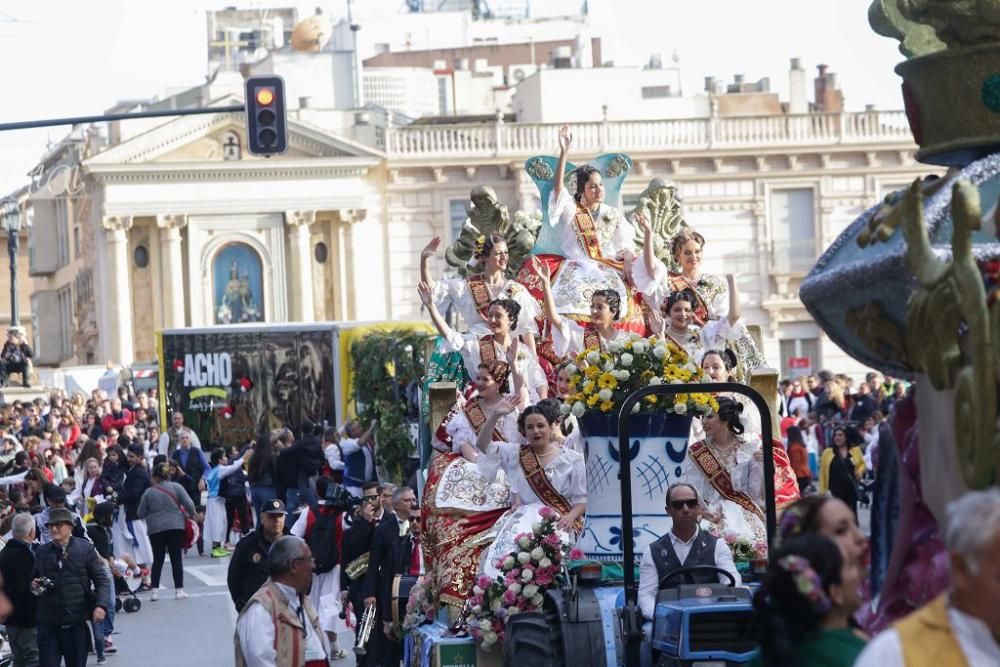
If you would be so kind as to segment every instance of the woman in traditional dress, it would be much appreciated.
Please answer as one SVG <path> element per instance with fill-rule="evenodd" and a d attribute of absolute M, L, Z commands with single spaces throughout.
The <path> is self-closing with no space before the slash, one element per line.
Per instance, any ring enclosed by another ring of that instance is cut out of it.
<path fill-rule="evenodd" d="M 460 278 L 445 278 L 435 281 L 430 272 L 429 261 L 440 246 L 441 237 L 434 237 L 423 250 L 420 257 L 421 280 L 431 287 L 432 298 L 439 312 L 446 312 L 449 307 L 454 307 L 467 325 L 469 333 L 481 336 L 490 334 L 489 315 L 490 304 L 497 299 L 509 299 L 518 303 L 520 310 L 517 327 L 513 332 L 534 349 L 534 335 L 537 331 L 536 319 L 539 315 L 538 304 L 525 287 L 505 274 L 510 259 L 506 240 L 500 235 L 492 234 L 481 238 L 482 242 L 477 244 L 474 258 L 483 263 L 483 272 Z"/>
<path fill-rule="evenodd" d="M 694 363 L 700 364 L 706 350 L 725 348 L 727 342 L 738 338 L 747 332 L 741 319 L 738 295 L 734 289 L 730 292 L 731 306 L 726 319 L 708 321 L 704 327 L 696 325 L 693 313 L 698 297 L 690 290 L 686 289 L 668 294 L 660 307 L 659 335 L 668 338 L 685 351 Z M 728 276 L 731 285 L 735 285 L 733 276 Z M 653 317 L 654 323 L 659 318 Z"/>
<path fill-rule="evenodd" d="M 691 445 L 682 466 L 681 481 L 695 486 L 704 508 L 703 517 L 717 528 L 720 533 L 734 533 L 751 544 L 767 543 L 764 509 L 764 477 L 763 452 L 758 442 L 748 442 L 743 438 L 744 428 L 740 418 L 743 406 L 732 398 L 721 396 L 717 398 L 719 410 L 701 417 L 706 438 Z"/>
<path fill-rule="evenodd" d="M 431 570 L 432 586 L 441 602 L 460 608 L 471 593 L 482 553 L 492 539 L 491 529 L 510 506 L 510 488 L 504 475 L 495 473 L 489 478 L 481 473 L 475 462 L 482 454 L 475 444 L 490 414 L 505 394 L 510 394 L 510 364 L 506 361 L 495 361 L 490 364 L 482 364 L 476 380 L 477 391 L 466 401 L 455 406 L 438 429 L 438 440 L 452 449 L 436 451 L 428 469 L 428 476 L 422 497 L 426 548 L 429 562 L 434 563 Z M 503 417 L 489 433 L 494 440 L 505 441 L 518 438 L 516 411 Z"/>
<path fill-rule="evenodd" d="M 558 413 L 536 405 L 528 406 L 518 418 L 519 432 L 528 443 L 494 441 L 491 437 L 492 431 L 503 416 L 513 412 L 518 404 L 513 398 L 505 397 L 489 415 L 476 443 L 484 454 L 477 462 L 486 478 L 502 470 L 510 480 L 512 494 L 516 495 L 517 503 L 496 525 L 492 532 L 496 536 L 481 564 L 482 571 L 491 578 L 500 574 L 495 562 L 514 550 L 516 535 L 532 531 L 532 525 L 540 520 L 539 511 L 546 505 L 559 514 L 556 527 L 566 546 L 572 545 L 582 532 L 586 505 L 586 473 L 583 455 L 559 444 L 552 427 L 557 421 Z"/>
<path fill-rule="evenodd" d="M 430 286 L 422 281 L 418 286 L 419 297 L 430 313 L 432 321 L 440 335 L 445 339 L 444 352 L 460 352 L 469 377 L 476 377 L 480 364 L 504 359 L 510 346 L 517 339 L 513 333 L 519 326 L 520 305 L 511 299 L 496 299 L 491 302 L 488 311 L 490 333 L 482 335 L 471 333 L 461 334 L 447 324 L 434 302 Z M 525 378 L 530 400 L 547 397 L 548 392 L 547 381 L 535 354 L 526 346 L 520 346 L 515 364 L 518 371 Z"/>
<path fill-rule="evenodd" d="M 732 292 L 736 288 L 731 275 L 724 280 L 713 275 L 700 272 L 705 239 L 700 233 L 685 227 L 672 239 L 671 248 L 674 259 L 681 268 L 681 273 L 670 272 L 662 262 L 654 256 L 653 228 L 646 219 L 640 218 L 637 223 L 644 235 L 643 261 L 637 265 L 634 275 L 636 288 L 657 304 L 661 304 L 670 293 L 689 290 L 695 297 L 691 313 L 693 324 L 706 329 L 712 321 L 734 320 L 730 316 L 734 305 L 739 303 L 738 298 L 734 299 Z M 765 366 L 766 362 L 745 327 L 737 336 L 730 339 L 734 348 L 743 371 Z"/>
<path fill-rule="evenodd" d="M 794 470 L 788 455 L 781 441 L 772 438 L 772 455 L 774 466 L 774 479 L 775 505 L 780 510 L 801 497 Z M 735 353 L 728 349 L 710 349 L 705 352 L 702 359 L 702 368 L 708 379 L 713 382 L 737 382 L 731 375 L 736 365 Z M 743 438 L 752 443 L 763 442 L 763 433 L 760 412 L 748 397 L 741 393 L 720 394 L 729 397 L 741 404 L 743 408 L 740 417 L 744 430 Z M 704 440 L 704 431 L 700 420 L 692 420 L 691 441 Z"/>
<path fill-rule="evenodd" d="M 586 318 L 590 313 L 591 297 L 596 290 L 611 289 L 618 293 L 622 304 L 629 304 L 630 296 L 625 284 L 630 279 L 635 253 L 635 230 L 618 209 L 604 203 L 605 190 L 600 172 L 592 166 L 585 165 L 574 170 L 575 193 L 568 192 L 562 183 L 568 152 L 572 144 L 572 135 L 566 125 L 559 130 L 560 154 L 553 182 L 554 188 L 549 203 L 548 223 L 557 231 L 562 261 L 558 263 L 552 289 L 557 309 L 562 314 Z M 622 316 L 629 314 L 627 305 Z"/>
<path fill-rule="evenodd" d="M 560 316 L 553 293 L 549 266 L 535 257 L 532 263 L 541 282 L 544 296 L 543 305 L 544 314 L 552 326 L 553 350 L 561 357 L 576 354 L 585 349 L 606 350 L 609 344 L 617 342 L 623 345 L 637 335 L 617 327 L 616 323 L 620 320 L 622 305 L 620 295 L 613 289 L 599 289 L 594 291 L 590 300 L 590 323 L 582 325 L 568 317 Z"/>

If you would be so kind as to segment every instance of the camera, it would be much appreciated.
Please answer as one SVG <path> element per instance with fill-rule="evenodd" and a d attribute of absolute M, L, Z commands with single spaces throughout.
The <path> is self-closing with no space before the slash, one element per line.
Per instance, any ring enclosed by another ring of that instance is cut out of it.
<path fill-rule="evenodd" d="M 352 496 L 342 484 L 330 484 L 327 488 L 326 493 L 321 503 L 339 512 L 347 512 L 352 508 L 360 505 L 362 499 Z"/>
<path fill-rule="evenodd" d="M 30 591 L 34 596 L 39 597 L 55 589 L 55 583 L 47 577 L 40 577 L 37 579 L 32 581 L 30 585 Z"/>

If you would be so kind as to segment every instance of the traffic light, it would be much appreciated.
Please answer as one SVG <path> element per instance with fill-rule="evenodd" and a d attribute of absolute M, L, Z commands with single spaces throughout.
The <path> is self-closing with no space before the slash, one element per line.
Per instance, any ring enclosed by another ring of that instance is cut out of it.
<path fill-rule="evenodd" d="M 250 153 L 267 156 L 283 153 L 287 150 L 286 115 L 283 78 L 277 76 L 250 77 L 246 81 L 246 106 L 248 145 Z"/>

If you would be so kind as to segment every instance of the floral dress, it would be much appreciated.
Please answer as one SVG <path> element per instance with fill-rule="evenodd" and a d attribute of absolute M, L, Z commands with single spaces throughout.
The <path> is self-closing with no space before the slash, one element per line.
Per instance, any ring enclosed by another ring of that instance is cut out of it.
<path fill-rule="evenodd" d="M 515 442 L 492 442 L 485 456 L 480 457 L 477 462 L 481 473 L 488 478 L 503 470 L 510 481 L 511 493 L 517 497 L 519 505 L 505 514 L 496 524 L 491 532 L 494 538 L 481 563 L 480 570 L 492 579 L 500 573 L 495 564 L 496 560 L 506 556 L 514 550 L 515 537 L 522 532 L 531 532 L 532 524 L 540 520 L 539 511 L 546 506 L 538 496 L 526 477 L 519 460 L 521 445 Z M 587 492 L 585 463 L 583 454 L 563 446 L 558 454 L 542 469 L 555 490 L 567 499 L 571 506 L 586 502 Z M 578 536 L 562 534 L 564 544 L 572 545 Z"/>
<path fill-rule="evenodd" d="M 469 333 L 481 336 L 491 333 L 486 318 L 486 312 L 490 302 L 495 298 L 511 299 L 519 304 L 518 324 L 512 335 L 537 334 L 536 319 L 541 315 L 538 304 L 525 287 L 515 280 L 507 279 L 499 290 L 491 291 L 480 273 L 464 278 L 446 278 L 436 281 L 432 293 L 432 298 L 440 313 L 445 313 L 451 306 L 456 309 L 467 326 Z"/>
<path fill-rule="evenodd" d="M 498 360 L 506 360 L 506 350 L 488 334 L 483 336 L 470 333 L 462 334 L 446 326 L 444 352 L 460 352 L 469 377 L 475 378 L 483 359 L 483 348 L 492 349 L 493 357 Z M 517 369 L 524 378 L 531 402 L 538 402 L 537 387 L 547 386 L 547 380 L 535 354 L 525 345 L 520 345 L 516 361 Z M 513 391 L 513 382 L 511 378 L 511 394 Z"/>

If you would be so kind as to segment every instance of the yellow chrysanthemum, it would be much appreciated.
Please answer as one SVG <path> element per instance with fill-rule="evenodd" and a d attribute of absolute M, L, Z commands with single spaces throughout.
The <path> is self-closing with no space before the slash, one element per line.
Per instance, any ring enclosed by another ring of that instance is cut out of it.
<path fill-rule="evenodd" d="M 588 378 L 593 378 L 600 374 L 600 369 L 596 366 L 587 366 L 584 370 L 584 375 Z"/>
<path fill-rule="evenodd" d="M 587 396 L 593 394 L 595 390 L 595 384 L 593 380 L 588 380 L 584 382 L 582 389 L 582 393 Z"/>
<path fill-rule="evenodd" d="M 590 396 L 586 401 L 587 406 L 592 408 L 597 405 L 598 401 L 600 400 L 598 394 L 593 394 L 595 395 Z"/>
<path fill-rule="evenodd" d="M 618 386 L 618 381 L 611 373 L 607 372 L 600 375 L 598 382 L 598 387 L 602 389 L 609 389 L 614 390 Z"/>
<path fill-rule="evenodd" d="M 605 401 L 600 404 L 600 410 L 603 412 L 608 412 L 613 409 L 614 405 L 612 401 Z"/>
<path fill-rule="evenodd" d="M 651 395 L 644 398 L 649 404 L 653 405 L 657 403 L 659 398 L 655 395 Z"/>

